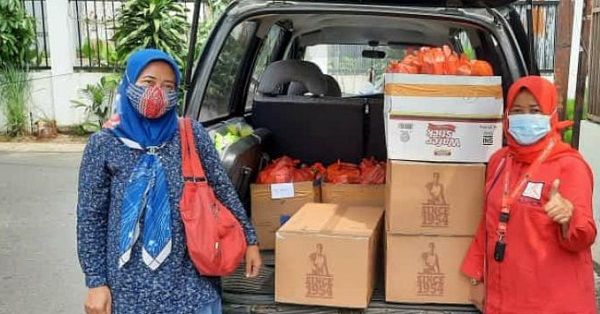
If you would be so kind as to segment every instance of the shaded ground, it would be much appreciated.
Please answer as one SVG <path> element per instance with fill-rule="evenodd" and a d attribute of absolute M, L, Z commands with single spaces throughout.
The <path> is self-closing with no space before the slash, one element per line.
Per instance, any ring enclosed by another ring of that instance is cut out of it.
<path fill-rule="evenodd" d="M 65 153 L 3 152 L 0 144 L 0 314 L 41 313 L 82 313 L 82 303 L 86 292 L 76 255 L 75 215 L 77 174 L 81 153 Z M 282 305 L 278 306 L 273 305 L 272 296 L 252 296 L 251 288 L 264 292 L 266 286 L 259 287 L 241 287 L 247 295 L 234 295 L 227 292 L 226 299 L 236 304 L 230 304 L 224 307 L 233 313 L 337 313 L 330 309 L 302 308 Z M 457 308 L 451 311 L 440 311 L 433 307 L 426 309 L 407 306 L 397 306 L 389 307 L 381 302 L 383 296 L 376 294 L 374 302 L 376 306 L 367 313 L 390 313 L 419 314 L 471 312 L 465 309 Z M 53 145 L 37 146 L 45 149 Z"/>

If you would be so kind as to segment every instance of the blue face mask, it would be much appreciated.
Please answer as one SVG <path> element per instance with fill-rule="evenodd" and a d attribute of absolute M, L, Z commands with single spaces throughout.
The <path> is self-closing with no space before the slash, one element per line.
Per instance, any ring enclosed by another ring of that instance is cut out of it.
<path fill-rule="evenodd" d="M 537 142 L 548 134 L 551 128 L 550 123 L 550 116 L 539 114 L 517 114 L 508 116 L 509 126 L 508 131 L 517 142 L 522 145 L 531 145 Z"/>

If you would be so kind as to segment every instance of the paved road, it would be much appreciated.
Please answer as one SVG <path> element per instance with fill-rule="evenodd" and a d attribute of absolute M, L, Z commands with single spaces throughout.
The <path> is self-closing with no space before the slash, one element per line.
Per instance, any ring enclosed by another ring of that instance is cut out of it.
<path fill-rule="evenodd" d="M 82 303 L 86 292 L 77 259 L 75 226 L 76 222 L 75 208 L 76 200 L 77 170 L 81 156 L 80 153 L 42 153 L 0 152 L 0 314 L 75 313 L 82 313 Z"/>
<path fill-rule="evenodd" d="M 82 156 L 78 153 L 0 153 L 0 313 L 82 313 L 82 306 L 85 290 L 76 255 L 75 215 L 77 172 L 79 161 Z"/>

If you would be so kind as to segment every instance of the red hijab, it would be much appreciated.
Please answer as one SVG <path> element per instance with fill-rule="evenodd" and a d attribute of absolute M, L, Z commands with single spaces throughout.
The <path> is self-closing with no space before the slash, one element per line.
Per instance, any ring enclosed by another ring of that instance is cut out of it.
<path fill-rule="evenodd" d="M 556 145 L 547 159 L 548 161 L 568 155 L 575 156 L 581 158 L 579 152 L 566 143 L 562 141 L 561 130 L 572 125 L 572 121 L 559 121 L 557 110 L 557 91 L 555 85 L 540 76 L 527 76 L 518 80 L 510 87 L 507 98 L 507 105 L 503 121 L 504 129 L 504 134 L 507 139 L 508 145 L 507 152 L 514 155 L 517 161 L 529 164 L 533 162 L 549 143 L 552 139 L 556 141 Z M 529 91 L 537 101 L 543 114 L 551 116 L 550 120 L 551 124 L 551 131 L 543 138 L 534 144 L 525 146 L 517 143 L 508 131 L 509 124 L 508 117 L 510 111 L 518 94 L 524 90 Z"/>

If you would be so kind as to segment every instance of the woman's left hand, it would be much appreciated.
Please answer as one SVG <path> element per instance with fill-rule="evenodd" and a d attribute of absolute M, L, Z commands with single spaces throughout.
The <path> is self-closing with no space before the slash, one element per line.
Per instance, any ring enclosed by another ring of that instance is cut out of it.
<path fill-rule="evenodd" d="M 246 256 L 245 263 L 246 261 L 246 278 L 253 278 L 258 276 L 262 262 L 258 245 L 251 245 L 247 247 Z"/>
<path fill-rule="evenodd" d="M 560 180 L 558 179 L 553 182 L 551 189 L 549 201 L 547 203 L 544 208 L 549 217 L 554 221 L 562 225 L 566 225 L 570 222 L 573 212 L 573 207 L 572 203 L 568 200 L 562 197 L 558 190 L 560 184 Z"/>

